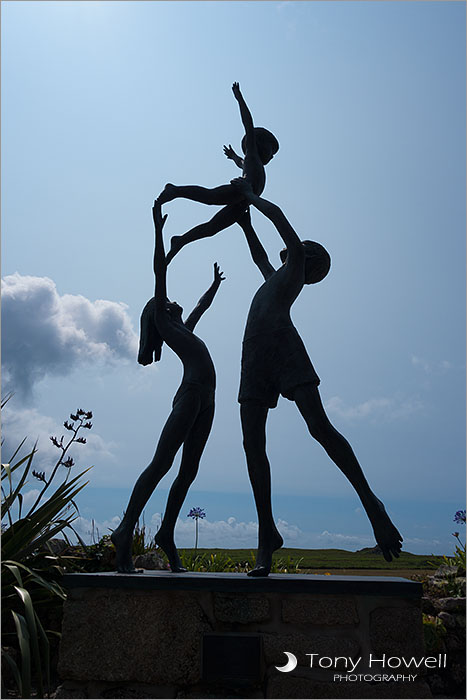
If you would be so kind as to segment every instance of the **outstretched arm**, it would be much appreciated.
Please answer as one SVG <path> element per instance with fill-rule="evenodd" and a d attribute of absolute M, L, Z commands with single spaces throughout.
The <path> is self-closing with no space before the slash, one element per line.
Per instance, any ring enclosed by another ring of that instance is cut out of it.
<path fill-rule="evenodd" d="M 193 331 L 197 323 L 203 314 L 210 306 L 218 290 L 221 283 L 225 278 L 217 263 L 214 263 L 214 279 L 212 284 L 199 300 L 197 304 L 184 323 L 184 324 L 189 330 Z"/>
<path fill-rule="evenodd" d="M 250 251 L 253 260 L 266 280 L 275 272 L 275 269 L 269 261 L 267 254 L 258 237 L 252 225 L 249 208 L 248 208 L 238 221 L 244 232 Z"/>
<path fill-rule="evenodd" d="M 168 215 L 162 216 L 161 205 L 156 198 L 152 211 L 155 230 L 155 244 L 154 257 L 155 289 L 156 311 L 159 323 L 167 317 L 167 289 L 166 282 L 167 270 L 162 231 Z"/>
<path fill-rule="evenodd" d="M 304 255 L 303 247 L 297 234 L 290 224 L 280 208 L 276 205 L 254 194 L 250 184 L 245 178 L 235 178 L 231 182 L 242 194 L 248 202 L 254 206 L 271 220 L 286 245 L 288 253 L 288 262 L 291 263 L 295 260 L 302 260 Z"/>
<path fill-rule="evenodd" d="M 255 137 L 253 119 L 250 111 L 248 108 L 240 90 L 239 83 L 234 81 L 232 88 L 233 93 L 239 105 L 240 113 L 243 125 L 245 129 L 246 137 L 246 151 L 255 146 Z"/>
<path fill-rule="evenodd" d="M 225 154 L 228 159 L 232 159 L 237 166 L 241 169 L 243 169 L 244 164 L 244 160 L 237 154 L 236 153 L 230 144 L 229 145 L 228 147 L 224 145 L 223 149 Z"/>

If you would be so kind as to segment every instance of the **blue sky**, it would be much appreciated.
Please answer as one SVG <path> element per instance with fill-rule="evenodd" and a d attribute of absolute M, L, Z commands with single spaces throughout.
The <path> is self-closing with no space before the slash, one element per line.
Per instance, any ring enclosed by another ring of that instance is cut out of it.
<path fill-rule="evenodd" d="M 80 501 L 83 534 L 93 518 L 103 533 L 122 513 L 135 480 L 150 459 L 181 376 L 180 361 L 166 348 L 158 366 L 140 367 L 135 360 L 140 312 L 153 290 L 151 205 L 167 181 L 216 187 L 240 173 L 222 153 L 223 143 L 238 149 L 243 132 L 231 85 L 237 79 L 257 124 L 272 130 L 280 141 L 280 150 L 268 167 L 264 196 L 280 205 L 301 237 L 321 241 L 332 255 L 331 273 L 321 284 L 304 289 L 292 312 L 321 380 L 320 392 L 332 422 L 349 439 L 371 484 L 403 534 L 408 552 L 451 552 L 454 512 L 465 503 L 465 2 L 9 2 L 2 2 L 2 117 L 3 383 L 16 393 L 4 413 L 5 453 L 26 435 L 39 441 L 38 463 L 46 470 L 54 454 L 48 436 L 60 433 L 62 421 L 79 406 L 94 412 L 94 427 L 87 447 L 78 446 L 73 456 L 80 465 L 95 465 Z M 213 261 L 218 261 L 227 278 L 196 330 L 211 350 L 218 376 L 217 413 L 198 476 L 182 510 L 176 538 L 181 547 L 193 544 L 193 523 L 184 516 L 193 505 L 206 508 L 208 518 L 201 524 L 200 545 L 254 547 L 257 521 L 242 449 L 237 397 L 242 333 L 250 301 L 261 280 L 237 226 L 186 248 L 170 263 L 168 293 L 189 312 L 211 281 Z M 294 405 L 283 398 L 269 417 L 268 448 L 272 468 L 275 514 L 288 546 L 330 546 L 354 549 L 373 544 L 371 529 L 349 484 L 310 436 Z M 212 216 L 216 208 L 179 200 L 168 204 L 167 236 L 181 233 Z M 145 520 L 156 528 L 178 461 L 146 506 Z M 282 244 L 274 228 L 255 211 L 254 224 L 275 265 Z"/>

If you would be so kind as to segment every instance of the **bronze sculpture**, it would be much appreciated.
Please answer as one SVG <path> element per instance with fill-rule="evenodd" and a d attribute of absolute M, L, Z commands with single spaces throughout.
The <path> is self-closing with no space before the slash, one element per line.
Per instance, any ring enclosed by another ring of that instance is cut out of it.
<path fill-rule="evenodd" d="M 184 198 L 210 205 L 226 205 L 209 221 L 197 226 L 181 236 L 174 236 L 171 240 L 171 248 L 167 256 L 168 264 L 184 245 L 199 239 L 212 236 L 235 223 L 244 211 L 245 203 L 238 189 L 229 184 L 210 189 L 198 186 L 178 186 L 168 183 L 158 199 L 161 204 L 171 201 L 176 198 Z M 253 119 L 240 90 L 239 84 L 235 82 L 232 87 L 234 95 L 239 104 L 240 112 L 245 131 L 245 135 L 242 140 L 242 148 L 245 155 L 244 159 L 237 155 L 230 145 L 224 148 L 224 152 L 228 159 L 232 159 L 243 172 L 243 177 L 250 183 L 255 193 L 261 194 L 264 189 L 266 179 L 264 167 L 274 156 L 279 148 L 278 141 L 270 131 L 261 127 L 254 127 Z"/>
<path fill-rule="evenodd" d="M 184 446 L 180 471 L 170 491 L 166 511 L 155 541 L 166 552 L 173 572 L 184 571 L 174 543 L 174 526 L 187 491 L 195 476 L 212 424 L 214 409 L 215 372 L 207 347 L 193 332 L 196 323 L 212 302 L 223 277 L 218 265 L 214 263 L 214 281 L 185 323 L 181 320 L 182 308 L 166 298 L 167 265 L 180 249 L 189 242 L 211 236 L 237 222 L 242 227 L 253 259 L 265 280 L 251 301 L 243 341 L 241 379 L 238 400 L 240 404 L 244 448 L 258 515 L 259 531 L 257 562 L 249 576 L 268 576 L 273 552 L 284 544 L 272 515 L 270 468 L 266 450 L 266 424 L 269 410 L 276 406 L 280 395 L 295 402 L 310 432 L 354 487 L 369 518 L 377 542 L 386 560 L 400 556 L 402 537 L 387 514 L 383 504 L 371 490 L 351 446 L 328 420 L 318 389 L 320 381 L 301 338 L 291 320 L 290 309 L 305 285 L 321 282 L 330 269 L 330 256 L 323 246 L 313 241 L 301 241 L 280 208 L 260 197 L 265 185 L 265 166 L 280 147 L 270 131 L 254 127 L 252 116 L 236 83 L 231 87 L 239 104 L 245 135 L 242 141 L 245 158 L 238 156 L 230 145 L 224 147 L 224 154 L 243 170 L 243 176 L 232 180 L 230 184 L 211 189 L 195 186 L 176 186 L 168 183 L 153 207 L 156 241 L 154 259 L 156 282 L 155 297 L 148 302 L 141 316 L 141 340 L 138 361 L 145 365 L 159 359 L 164 340 L 180 358 L 184 367 L 184 376 L 173 402 L 173 409 L 162 432 L 153 460 L 137 481 L 122 523 L 111 536 L 117 550 L 118 571 L 134 572 L 131 556 L 131 540 L 134 526 L 146 502 L 157 484 L 169 469 L 180 446 Z M 161 204 L 181 197 L 208 204 L 226 204 L 209 222 L 199 225 L 182 236 L 173 237 L 166 257 L 161 233 L 167 216 L 162 217 Z M 249 210 L 251 204 L 273 222 L 286 247 L 281 253 L 282 266 L 277 270 L 272 266 L 251 222 Z"/>
<path fill-rule="evenodd" d="M 252 226 L 248 210 L 240 219 L 253 259 L 266 281 L 257 291 L 250 306 L 243 343 L 241 380 L 239 398 L 245 452 L 259 519 L 259 541 L 256 567 L 247 575 L 254 576 L 267 576 L 270 570 L 273 552 L 282 546 L 283 540 L 274 523 L 271 502 L 270 468 L 266 452 L 265 428 L 269 409 L 276 407 L 279 394 L 295 402 L 308 427 L 309 432 L 322 446 L 354 487 L 370 520 L 376 539 L 387 561 L 399 556 L 402 538 L 388 516 L 382 503 L 372 492 L 349 443 L 331 424 L 324 410 L 318 388 L 319 380 L 302 341 L 290 318 L 290 309 L 305 284 L 315 284 L 325 277 L 330 267 L 330 256 L 320 244 L 310 241 L 301 241 L 279 207 L 256 195 L 245 178 L 237 178 L 231 182 L 242 194 L 245 199 L 272 221 L 287 247 L 281 252 L 282 266 L 277 270 L 272 266 Z"/>
<path fill-rule="evenodd" d="M 180 470 L 170 490 L 164 516 L 155 540 L 168 557 L 172 572 L 184 572 L 174 541 L 174 530 L 176 521 L 187 492 L 197 473 L 200 460 L 211 429 L 214 413 L 214 403 L 216 376 L 214 366 L 206 345 L 193 331 L 202 314 L 209 308 L 224 277 L 218 265 L 214 263 L 214 281 L 186 320 L 182 321 L 183 309 L 176 303 L 167 299 L 166 280 L 167 268 L 162 233 L 167 215 L 162 216 L 160 203 L 156 199 L 153 209 L 155 236 L 154 270 L 156 278 L 155 297 L 149 301 L 143 312 L 139 361 L 143 364 L 151 363 L 153 354 L 156 360 L 160 358 L 160 349 L 163 341 L 177 354 L 183 364 L 184 372 L 181 384 L 174 398 L 171 412 L 162 430 L 154 456 L 149 465 L 137 480 L 122 522 L 110 537 L 116 548 L 118 571 L 122 573 L 135 573 L 131 552 L 134 527 L 147 501 L 162 478 L 170 469 L 177 452 L 183 444 L 183 449 Z"/>

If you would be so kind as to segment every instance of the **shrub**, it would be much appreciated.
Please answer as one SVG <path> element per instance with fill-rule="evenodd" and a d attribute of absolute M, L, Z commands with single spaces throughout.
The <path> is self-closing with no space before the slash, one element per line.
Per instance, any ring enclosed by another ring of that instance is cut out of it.
<path fill-rule="evenodd" d="M 444 642 L 447 632 L 445 627 L 440 619 L 423 613 L 423 628 L 426 651 L 431 654 L 441 653 L 444 649 Z"/>
<path fill-rule="evenodd" d="M 50 684 L 50 631 L 44 629 L 44 622 L 50 609 L 63 602 L 65 594 L 59 582 L 62 571 L 60 557 L 53 554 L 48 542 L 59 533 L 66 535 L 67 531 L 73 531 L 72 523 L 78 513 L 74 498 L 85 485 L 81 480 L 87 469 L 74 478 L 69 478 L 74 461 L 66 454 L 73 443 L 86 443 L 85 439 L 77 435 L 82 428 L 90 429 L 92 413 L 79 410 L 64 425 L 72 434 L 68 441 L 50 437 L 60 454 L 49 476 L 33 469 L 33 460 L 37 451 L 35 444 L 32 451 L 22 458 L 18 456 L 26 440 L 19 445 L 8 464 L 1 464 L 2 518 L 2 544 L 1 587 L 3 612 L 2 625 L 2 657 L 10 669 L 21 698 L 31 698 L 32 681 L 36 685 L 37 697 L 43 697 Z M 24 515 L 24 490 L 31 476 L 43 484 L 36 499 Z M 53 492 L 46 495 L 62 465 L 66 470 L 65 478 Z M 6 652 L 3 647 L 17 650 L 21 663 L 19 664 L 15 654 Z"/>

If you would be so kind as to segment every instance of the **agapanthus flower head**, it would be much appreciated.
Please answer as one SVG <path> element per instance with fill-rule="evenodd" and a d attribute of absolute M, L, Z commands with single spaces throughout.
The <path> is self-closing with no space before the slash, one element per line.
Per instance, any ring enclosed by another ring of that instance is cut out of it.
<path fill-rule="evenodd" d="M 461 523 L 466 524 L 466 511 L 465 509 L 463 510 L 458 510 L 455 514 L 453 521 L 457 523 Z"/>
<path fill-rule="evenodd" d="M 202 519 L 206 517 L 206 513 L 203 509 L 199 507 L 196 507 L 191 509 L 187 516 L 196 519 Z"/>

